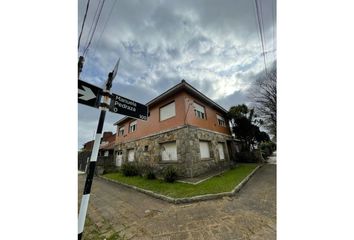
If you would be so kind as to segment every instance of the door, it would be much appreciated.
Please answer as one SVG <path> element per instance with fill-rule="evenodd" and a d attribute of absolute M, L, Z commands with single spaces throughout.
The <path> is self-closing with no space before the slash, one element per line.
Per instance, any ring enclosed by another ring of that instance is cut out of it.
<path fill-rule="evenodd" d="M 117 153 L 116 160 L 116 166 L 120 167 L 122 163 L 122 151 L 118 151 Z"/>

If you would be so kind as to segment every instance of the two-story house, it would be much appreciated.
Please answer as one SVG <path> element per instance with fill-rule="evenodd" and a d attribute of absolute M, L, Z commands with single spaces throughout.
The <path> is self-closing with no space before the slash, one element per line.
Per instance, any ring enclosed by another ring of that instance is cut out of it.
<path fill-rule="evenodd" d="M 125 117 L 117 122 L 117 132 L 115 148 L 116 159 L 118 163 L 125 162 L 131 162 L 138 161 L 156 165 L 162 168 L 169 165 L 175 166 L 178 170 L 179 175 L 185 177 L 194 177 L 214 169 L 224 167 L 230 165 L 230 142 L 232 138 L 228 120 L 226 116 L 227 111 L 189 84 L 184 79 L 181 82 L 147 103 L 149 109 L 147 121 L 138 120 L 129 117 Z"/>

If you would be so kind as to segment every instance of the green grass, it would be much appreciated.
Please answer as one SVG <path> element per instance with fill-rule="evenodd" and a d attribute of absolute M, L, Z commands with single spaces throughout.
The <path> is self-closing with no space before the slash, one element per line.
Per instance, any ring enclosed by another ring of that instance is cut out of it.
<path fill-rule="evenodd" d="M 104 177 L 121 182 L 126 184 L 133 185 L 140 188 L 148 190 L 167 196 L 175 198 L 191 197 L 200 195 L 220 193 L 223 192 L 230 192 L 247 176 L 257 167 L 257 164 L 240 164 L 235 168 L 227 171 L 220 175 L 211 178 L 199 184 L 195 185 L 184 183 L 176 182 L 172 183 L 168 183 L 158 179 L 153 180 L 149 180 L 140 176 L 126 177 L 120 173 L 112 173 L 104 175 Z"/>

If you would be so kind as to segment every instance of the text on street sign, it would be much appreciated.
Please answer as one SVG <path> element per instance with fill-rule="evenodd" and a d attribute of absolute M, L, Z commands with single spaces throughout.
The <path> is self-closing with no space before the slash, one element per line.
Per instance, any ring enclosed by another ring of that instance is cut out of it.
<path fill-rule="evenodd" d="M 147 106 L 142 104 L 126 98 L 118 95 L 116 94 L 112 94 L 110 107 L 110 111 L 116 113 L 122 114 L 131 117 L 143 120 L 147 120 L 147 113 L 148 111 Z"/>

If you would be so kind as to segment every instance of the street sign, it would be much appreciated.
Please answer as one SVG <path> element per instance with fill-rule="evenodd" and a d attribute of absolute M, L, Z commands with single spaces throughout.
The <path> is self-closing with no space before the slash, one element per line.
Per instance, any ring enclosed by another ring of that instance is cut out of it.
<path fill-rule="evenodd" d="M 78 80 L 78 102 L 92 107 L 98 108 L 100 103 L 100 98 L 102 93 L 102 89 L 86 82 L 82 81 L 83 80 Z"/>
<path fill-rule="evenodd" d="M 109 110 L 112 112 L 117 113 L 131 117 L 138 119 L 145 120 L 146 122 L 147 118 L 147 114 L 148 110 L 147 111 L 147 106 L 134 101 L 123 97 L 116 94 L 112 94 L 110 108 Z"/>

